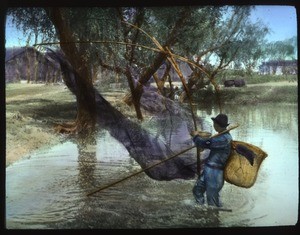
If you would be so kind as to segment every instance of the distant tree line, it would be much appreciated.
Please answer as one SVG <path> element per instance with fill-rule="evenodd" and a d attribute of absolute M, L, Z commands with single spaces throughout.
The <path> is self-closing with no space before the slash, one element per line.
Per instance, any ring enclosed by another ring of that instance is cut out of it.
<path fill-rule="evenodd" d="M 9 8 L 6 13 L 11 16 L 14 23 L 26 33 L 30 33 L 42 35 L 42 41 L 39 46 L 55 48 L 60 48 L 78 75 L 77 90 L 78 94 L 86 94 L 86 87 L 92 87 L 99 69 L 109 71 L 118 74 L 119 78 L 126 81 L 130 90 L 128 98 L 134 106 L 138 119 L 144 119 L 140 106 L 140 100 L 144 90 L 151 79 L 155 78 L 157 83 L 172 82 L 172 78 L 169 74 L 170 66 L 167 61 L 169 54 L 159 51 L 153 41 L 153 37 L 165 48 L 169 48 L 170 52 L 188 59 L 194 63 L 188 65 L 192 71 L 191 80 L 200 87 L 208 82 L 217 85 L 216 76 L 231 65 L 238 67 L 242 66 L 250 71 L 255 67 L 265 51 L 265 37 L 270 29 L 260 22 L 252 23 L 249 18 L 253 6 L 187 6 L 175 7 L 135 7 L 71 8 Z M 92 96 L 87 97 L 78 95 L 77 100 L 78 114 L 74 125 L 82 126 L 86 123 L 93 123 L 96 113 L 89 108 L 96 106 Z M 164 63 L 166 65 L 162 77 L 157 73 Z M 87 106 L 86 103 L 92 104 Z"/>

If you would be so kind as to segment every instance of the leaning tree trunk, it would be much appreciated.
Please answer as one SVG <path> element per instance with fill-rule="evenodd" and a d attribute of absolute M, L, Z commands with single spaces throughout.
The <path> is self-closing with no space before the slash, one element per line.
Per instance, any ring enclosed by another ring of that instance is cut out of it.
<path fill-rule="evenodd" d="M 59 35 L 61 43 L 61 47 L 68 60 L 58 54 L 54 55 L 61 66 L 65 83 L 69 89 L 76 97 L 78 110 L 76 122 L 71 125 L 66 127 L 62 127 L 61 131 L 75 131 L 85 127 L 96 122 L 103 128 L 109 131 L 111 135 L 124 145 L 131 156 L 144 168 L 148 167 L 165 159 L 174 154 L 172 150 L 164 142 L 161 138 L 157 138 L 149 133 L 138 124 L 130 120 L 123 115 L 101 96 L 93 86 L 86 66 L 75 45 L 76 44 L 62 42 L 74 41 L 70 30 L 64 22 L 61 10 L 57 8 L 51 8 L 47 13 L 54 24 Z M 177 157 L 145 172 L 150 177 L 157 180 L 188 179 L 195 177 L 196 173 L 196 163 L 194 154 L 188 153 L 181 157 Z M 142 85 L 136 85 L 136 97 L 140 100 L 142 92 Z M 156 69 L 149 71 L 142 77 L 147 81 Z M 161 54 L 157 61 L 158 68 L 166 56 Z M 185 128 L 184 135 L 179 137 L 187 139 L 189 133 Z M 177 146 L 184 141 L 181 139 L 177 138 Z M 193 144 L 189 140 L 189 147 Z"/>
<path fill-rule="evenodd" d="M 139 124 L 127 118 L 107 101 L 103 98 L 93 86 L 89 86 L 85 83 L 83 83 L 83 87 L 85 87 L 86 96 L 90 99 L 95 98 L 96 104 L 93 108 L 96 115 L 96 120 L 100 127 L 106 130 L 126 148 L 131 157 L 135 159 L 140 166 L 144 169 L 161 161 L 173 155 L 174 153 L 167 144 L 161 139 L 151 134 Z M 189 152 L 184 155 L 173 159 L 148 170 L 144 172 L 150 177 L 157 180 L 188 179 L 194 178 L 196 174 L 196 162 L 195 155 L 191 152 Z M 64 58 L 62 54 L 57 53 L 56 55 L 52 55 L 61 65 L 62 71 L 65 75 L 66 84 L 72 93 L 77 96 L 81 91 L 78 89 L 76 81 L 85 81 L 78 76 L 80 76 Z M 184 143 L 187 139 L 189 134 L 186 127 L 184 126 L 174 144 L 176 152 L 188 147 L 191 147 L 192 143 L 190 140 L 188 144 Z M 170 116 L 174 117 L 178 111 L 174 111 Z M 184 123 L 181 121 L 176 121 L 181 125 Z M 182 130 L 186 132 L 183 135 Z M 180 114 L 176 116 L 180 118 Z"/>
<path fill-rule="evenodd" d="M 94 93 L 87 92 L 93 87 L 92 81 L 93 82 L 88 66 L 83 59 L 83 55 L 79 51 L 74 43 L 65 43 L 68 42 L 72 42 L 76 41 L 69 27 L 65 22 L 61 8 L 51 8 L 46 10 L 47 14 L 53 23 L 59 36 L 61 48 L 70 62 L 73 68 L 76 68 L 76 72 L 78 75 L 74 81 L 76 84 L 75 86 L 77 90 L 75 94 L 77 103 L 77 116 L 74 122 L 64 124 L 57 126 L 56 130 L 59 132 L 67 132 L 71 133 L 76 132 L 80 132 L 87 129 L 93 128 L 95 124 L 96 115 L 95 108 L 96 105 Z M 66 84 L 71 81 L 65 81 Z"/>

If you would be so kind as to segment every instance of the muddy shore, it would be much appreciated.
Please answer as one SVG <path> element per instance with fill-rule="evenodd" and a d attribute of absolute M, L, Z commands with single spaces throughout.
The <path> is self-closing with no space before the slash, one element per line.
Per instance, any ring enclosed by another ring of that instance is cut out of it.
<path fill-rule="evenodd" d="M 56 133 L 54 130 L 55 125 L 74 120 L 76 116 L 76 103 L 75 98 L 64 84 L 56 85 L 32 84 L 6 84 L 6 167 L 22 158 L 28 157 L 31 152 L 40 148 L 47 148 L 63 141 L 68 136 Z M 242 89 L 234 89 L 228 90 L 228 100 L 238 96 L 241 103 L 245 103 L 251 97 L 257 102 L 263 102 L 260 99 L 271 102 L 274 98 L 274 94 L 280 95 L 280 90 L 286 98 L 282 102 L 295 102 L 295 95 L 297 101 L 297 83 L 279 82 L 277 83 L 269 83 L 257 85 L 251 85 Z M 128 116 L 135 118 L 134 109 L 129 107 L 121 100 L 116 98 L 122 97 L 126 94 L 126 90 L 116 90 L 118 91 L 101 93 L 112 105 Z M 253 92 L 261 88 L 259 96 Z M 293 91 L 288 93 L 287 90 Z"/>

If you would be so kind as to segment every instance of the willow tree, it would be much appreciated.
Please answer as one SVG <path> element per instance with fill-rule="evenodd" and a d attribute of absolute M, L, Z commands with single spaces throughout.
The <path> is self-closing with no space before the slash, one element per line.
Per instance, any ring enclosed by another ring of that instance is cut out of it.
<path fill-rule="evenodd" d="M 216 90 L 217 97 L 220 92 L 216 77 L 218 74 L 236 62 L 243 61 L 245 68 L 253 67 L 258 60 L 262 55 L 261 45 L 265 36 L 268 32 L 268 28 L 265 25 L 252 23 L 249 19 L 250 14 L 254 6 L 230 6 L 211 6 L 179 8 L 177 13 L 173 8 L 146 8 L 146 12 L 152 16 L 144 23 L 140 27 L 154 37 L 165 47 L 171 48 L 174 54 L 183 55 L 190 59 L 196 54 L 198 58 L 196 62 L 199 66 L 190 66 L 193 71 L 191 79 L 203 86 L 207 84 L 207 80 L 213 84 Z M 138 94 L 138 98 L 141 96 L 142 88 L 147 83 L 152 76 L 157 80 L 155 73 L 161 64 L 166 58 L 166 54 L 157 54 L 153 61 L 158 63 L 150 63 L 146 70 L 142 72 L 135 90 Z M 221 111 L 220 99 L 218 97 L 219 106 Z M 189 84 L 191 87 L 193 81 Z M 149 45 L 153 45 L 152 41 Z"/>
<path fill-rule="evenodd" d="M 123 75 L 127 78 L 138 119 L 143 119 L 139 102 L 142 92 L 142 86 L 149 80 L 152 75 L 160 66 L 165 58 L 165 54 L 156 52 L 141 50 L 135 43 L 150 44 L 151 40 L 146 37 L 136 30 L 123 23 L 124 21 L 148 29 L 152 28 L 157 29 L 154 25 L 158 22 L 158 17 L 153 17 L 153 12 L 159 11 L 156 8 L 147 10 L 143 8 L 47 8 L 43 9 L 39 8 L 18 8 L 16 9 L 10 9 L 9 13 L 20 28 L 25 32 L 33 29 L 42 33 L 49 33 L 49 39 L 57 37 L 61 48 L 72 65 L 77 71 L 81 79 L 77 81 L 79 90 L 77 96 L 77 117 L 74 123 L 69 124 L 65 127 L 61 127 L 61 131 L 79 131 L 88 126 L 93 126 L 95 118 L 95 104 L 91 95 L 85 92 L 85 86 L 92 86 L 92 76 L 90 72 L 90 68 L 93 63 L 97 63 L 104 68 L 118 73 Z M 162 44 L 172 46 L 178 37 L 178 33 L 185 23 L 185 20 L 193 9 L 188 7 L 180 8 L 161 9 L 160 14 L 168 19 L 172 19 L 172 23 L 163 31 L 165 36 Z M 114 44 L 114 42 L 126 42 L 127 46 Z M 101 39 L 102 43 L 92 43 Z"/>
<path fill-rule="evenodd" d="M 266 51 L 266 57 L 270 60 L 283 60 L 290 59 L 294 60 L 296 57 L 297 45 L 296 40 L 297 42 L 297 38 L 295 37 L 281 41 L 277 41 L 268 43 L 265 44 Z"/>
<path fill-rule="evenodd" d="M 138 119 L 143 119 L 140 107 L 140 100 L 145 86 L 153 75 L 167 58 L 169 49 L 177 54 L 190 55 L 197 53 L 191 41 L 201 46 L 201 52 L 203 56 L 209 52 L 222 48 L 236 35 L 236 30 L 239 26 L 238 22 L 243 15 L 239 14 L 243 9 L 234 7 L 232 17 L 224 17 L 227 13 L 227 7 L 196 7 L 128 8 L 80 8 L 10 9 L 10 13 L 25 31 L 32 28 L 39 28 L 41 33 L 50 31 L 49 38 L 56 36 L 59 45 L 63 52 L 60 62 L 65 73 L 65 82 L 69 89 L 75 94 L 77 103 L 77 116 L 74 122 L 59 127 L 59 131 L 77 132 L 94 126 L 96 122 L 109 129 L 111 134 L 122 142 L 129 152 L 140 164 L 144 168 L 152 161 L 158 161 L 172 153 L 170 147 L 159 138 L 155 138 L 137 124 L 126 118 L 106 101 L 93 86 L 93 77 L 90 69 L 94 64 L 126 76 Z M 184 178 L 193 177 L 196 171 L 194 157 L 180 158 L 168 163 L 170 167 L 162 167 L 148 173 L 153 177 L 161 179 Z M 157 46 L 141 29 L 157 39 L 163 52 L 148 50 L 143 45 L 150 47 Z M 182 135 L 176 139 L 176 146 L 182 146 L 183 138 L 187 138 L 188 134 L 187 127 L 183 125 L 183 131 L 187 136 Z M 175 123 L 183 123 L 181 118 Z M 222 28 L 225 23 L 228 27 Z"/>
<path fill-rule="evenodd" d="M 26 32 L 32 29 L 48 36 L 47 41 L 58 41 L 61 48 L 72 66 L 79 75 L 76 81 L 78 89 L 76 94 L 77 106 L 77 116 L 74 122 L 60 127 L 60 131 L 68 131 L 72 132 L 79 131 L 89 126 L 94 126 L 96 113 L 94 95 L 87 92 L 93 85 L 93 75 L 90 68 L 98 66 L 117 73 L 126 78 L 130 89 L 131 100 L 135 108 L 138 119 L 143 119 L 140 104 L 140 100 L 145 86 L 167 58 L 167 54 L 146 49 L 141 46 L 155 47 L 152 40 L 138 29 L 142 29 L 157 39 L 164 48 L 169 47 L 174 53 L 190 57 L 197 53 L 202 60 L 210 54 L 223 50 L 240 36 L 242 31 L 242 22 L 249 14 L 249 8 L 245 7 L 217 6 L 192 7 L 186 6 L 184 7 L 155 7 L 77 8 L 23 8 L 9 9 L 8 13 L 13 16 L 16 23 Z M 203 67 L 203 71 L 208 74 L 207 68 Z"/>
<path fill-rule="evenodd" d="M 139 124 L 127 118 L 105 100 L 93 86 L 91 77 L 87 66 L 93 55 L 91 49 L 95 49 L 91 43 L 82 43 L 84 40 L 83 35 L 76 34 L 71 29 L 77 26 L 64 19 L 75 17 L 75 11 L 80 9 L 56 9 L 51 8 L 46 11 L 47 15 L 55 27 L 59 39 L 62 52 L 52 53 L 52 58 L 58 60 L 64 74 L 64 80 L 67 86 L 76 97 L 78 110 L 77 117 L 77 122 L 72 125 L 61 127 L 65 131 L 79 131 L 79 128 L 83 128 L 96 122 L 102 127 L 108 130 L 110 134 L 122 143 L 134 159 L 145 169 L 152 164 L 170 156 L 173 152 L 169 145 L 165 143 L 163 139 L 152 135 Z M 151 177 L 160 180 L 170 180 L 176 178 L 191 179 L 195 174 L 194 156 L 190 155 L 187 157 L 174 159 L 146 172 Z M 176 138 L 176 148 L 185 145 L 180 138 Z M 122 61 L 115 61 L 118 68 L 122 66 Z M 104 55 L 108 57 L 112 54 L 104 54 L 100 59 L 105 59 Z M 103 48 L 113 50 L 109 47 L 101 44 Z M 77 38 L 81 39 L 80 43 L 74 43 Z M 187 136 L 180 136 L 186 140 Z M 182 123 L 181 119 L 177 122 Z"/>
<path fill-rule="evenodd" d="M 202 69 L 200 70 L 195 67 L 191 67 L 194 72 L 195 76 L 198 76 L 198 80 L 203 80 L 203 76 L 206 76 L 214 85 L 218 92 L 218 85 L 216 79 L 215 79 L 218 74 L 226 69 L 229 65 L 234 64 L 243 63 L 245 67 L 254 66 L 260 57 L 263 56 L 261 48 L 264 38 L 268 32 L 268 28 L 263 23 L 252 23 L 249 19 L 250 14 L 254 6 L 224 6 L 217 8 L 220 10 L 213 13 L 208 20 L 203 22 L 202 26 L 196 27 L 193 33 L 193 37 L 188 37 L 185 41 L 181 40 L 179 44 L 179 50 L 183 51 L 188 57 L 192 57 L 194 53 L 197 57 L 197 61 Z M 195 25 L 198 19 L 191 19 L 194 21 L 189 25 Z M 205 31 L 201 28 L 206 26 L 210 28 Z"/>
<path fill-rule="evenodd" d="M 94 127 L 96 118 L 96 103 L 94 94 L 89 92 L 93 86 L 93 77 L 91 73 L 91 69 L 92 62 L 95 58 L 91 52 L 94 51 L 92 45 L 83 43 L 75 43 L 87 39 L 94 40 L 93 35 L 98 37 L 98 33 L 95 24 L 88 24 L 89 17 L 95 12 L 95 9 L 91 9 L 51 8 L 14 8 L 12 9 L 8 9 L 8 15 L 13 16 L 13 22 L 15 22 L 20 29 L 21 27 L 25 33 L 33 29 L 38 31 L 42 34 L 47 36 L 45 38 L 48 42 L 59 41 L 59 46 L 78 75 L 78 79 L 73 80 L 77 83 L 70 86 L 69 81 L 65 81 L 68 87 L 72 87 L 76 86 L 76 91 L 77 113 L 76 119 L 74 122 L 65 124 L 58 126 L 58 131 L 65 132 L 79 132 L 90 127 Z M 87 35 L 87 25 L 91 26 L 92 30 L 89 30 Z M 81 21 L 81 27 L 75 22 Z M 103 9 L 98 9 L 99 11 Z"/>
<path fill-rule="evenodd" d="M 239 36 L 232 40 L 224 49 L 226 50 L 219 50 L 215 53 L 218 55 L 219 60 L 223 59 L 223 64 L 231 64 L 236 68 L 243 69 L 246 73 L 246 74 L 250 75 L 254 69 L 262 59 L 266 56 L 264 48 L 265 42 L 265 37 L 269 32 L 269 28 L 261 22 L 256 23 L 252 23 L 247 19 L 242 22 L 241 32 L 239 32 Z M 227 67 L 223 67 L 222 69 Z"/>
<path fill-rule="evenodd" d="M 157 38 L 164 47 L 172 47 L 178 40 L 178 38 L 184 36 L 184 27 L 188 18 L 196 9 L 189 7 L 173 7 L 169 8 L 118 8 L 118 15 L 123 38 L 119 39 L 127 43 L 123 57 L 125 68 L 121 69 L 114 66 L 110 66 L 106 63 L 102 62 L 101 65 L 109 69 L 122 73 L 126 76 L 131 92 L 125 99 L 125 102 L 129 104 L 133 103 L 137 114 L 137 118 L 142 120 L 143 117 L 140 106 L 140 100 L 143 93 L 143 89 L 150 79 L 160 67 L 166 59 L 166 54 L 154 51 L 141 49 L 138 45 L 145 45 L 149 47 L 155 47 L 152 40 L 138 29 L 142 29 L 147 32 L 152 36 Z M 132 27 L 133 25 L 138 27 Z"/>

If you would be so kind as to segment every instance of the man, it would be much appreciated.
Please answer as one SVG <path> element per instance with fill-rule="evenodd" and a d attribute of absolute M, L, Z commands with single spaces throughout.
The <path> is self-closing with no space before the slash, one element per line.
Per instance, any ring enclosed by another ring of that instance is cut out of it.
<path fill-rule="evenodd" d="M 196 202 L 202 205 L 205 203 L 204 193 L 206 192 L 207 204 L 211 206 L 222 207 L 221 200 L 220 202 L 219 194 L 224 184 L 223 170 L 226 164 L 226 162 L 230 154 L 232 137 L 228 131 L 222 134 L 213 138 L 206 138 L 199 135 L 197 131 L 192 131 L 191 135 L 196 146 L 202 148 L 211 149 L 210 153 L 205 162 L 203 171 L 197 180 L 195 185 L 193 189 L 193 194 L 196 200 Z M 224 114 L 220 114 L 213 118 L 212 117 L 214 129 L 219 133 L 225 131 L 228 125 L 228 116 Z"/>

